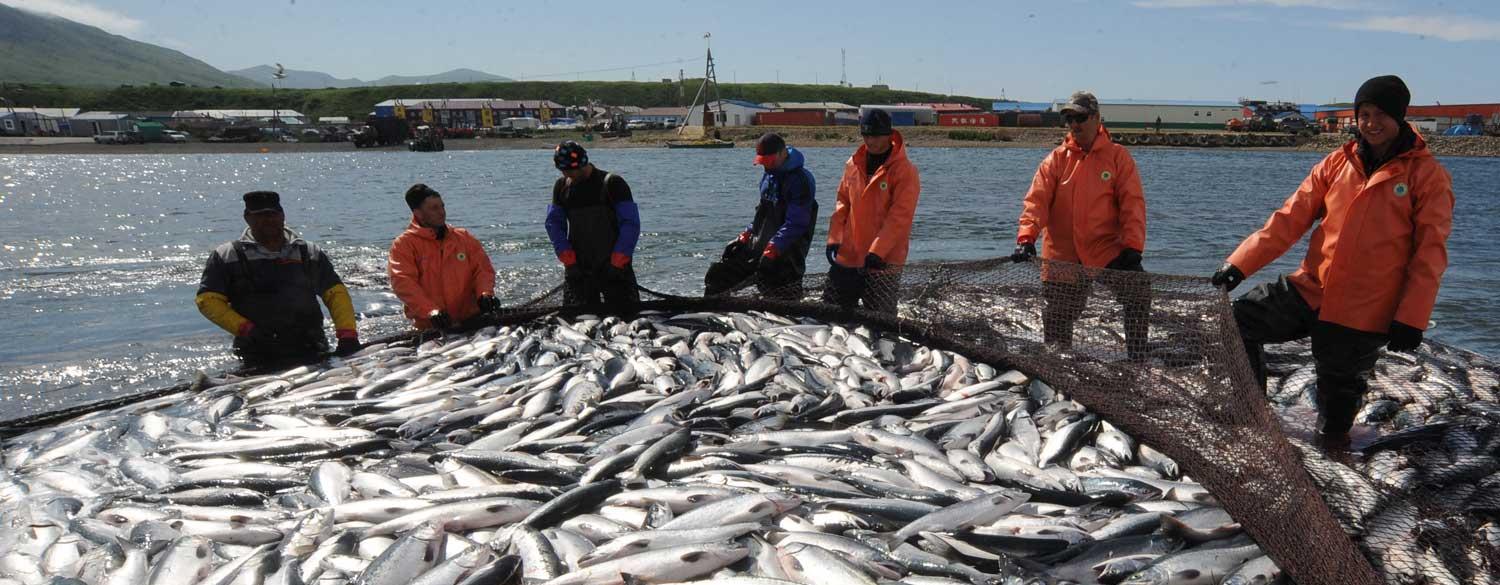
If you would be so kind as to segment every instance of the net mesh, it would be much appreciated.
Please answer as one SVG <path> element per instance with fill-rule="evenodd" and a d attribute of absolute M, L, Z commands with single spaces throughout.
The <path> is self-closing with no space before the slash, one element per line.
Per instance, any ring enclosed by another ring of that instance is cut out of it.
<path fill-rule="evenodd" d="M 1500 557 L 1500 369 L 1483 357 L 1428 341 L 1416 354 L 1385 353 L 1377 363 L 1351 445 L 1319 445 L 1312 426 L 1316 388 L 1314 366 L 1305 341 L 1270 346 L 1264 360 L 1269 378 L 1264 392 L 1253 374 L 1226 296 L 1201 278 L 1093 269 L 1070 264 L 1002 258 L 981 261 L 917 263 L 880 271 L 842 271 L 769 287 L 752 273 L 727 292 L 706 297 L 672 295 L 641 288 L 623 308 L 683 311 L 763 311 L 869 325 L 917 342 L 1041 379 L 1147 446 L 1175 460 L 1183 472 L 1210 491 L 1203 499 L 1223 507 L 1293 581 L 1301 584 L 1494 583 Z M 568 316 L 623 307 L 567 306 L 564 285 L 493 315 L 496 324 L 514 324 L 553 314 Z"/>
<path fill-rule="evenodd" d="M 911 339 L 1040 378 L 1137 439 L 1177 461 L 1184 473 L 1203 485 L 1292 579 L 1299 584 L 1490 583 L 1500 563 L 1496 521 L 1500 506 L 1500 402 L 1500 372 L 1486 359 L 1429 341 L 1418 355 L 1387 353 L 1379 360 L 1352 445 L 1319 445 L 1311 424 L 1316 418 L 1314 369 L 1305 341 L 1268 347 L 1269 385 L 1263 392 L 1246 356 L 1226 295 L 1201 278 L 1094 269 L 1072 264 L 998 258 L 984 261 L 917 263 L 885 270 L 811 275 L 802 283 L 770 288 L 751 275 L 731 292 L 707 298 L 688 298 L 646 291 L 642 305 L 725 310 L 761 309 L 879 325 Z M 551 310 L 562 297 L 557 290 L 534 301 L 525 310 Z"/>

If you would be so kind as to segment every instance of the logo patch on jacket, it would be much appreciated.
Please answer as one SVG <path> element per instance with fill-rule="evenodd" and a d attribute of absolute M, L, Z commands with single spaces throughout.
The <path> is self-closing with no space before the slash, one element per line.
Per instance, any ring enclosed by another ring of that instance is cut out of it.
<path fill-rule="evenodd" d="M 1407 195 L 1409 191 L 1409 186 L 1405 183 L 1397 183 L 1394 188 L 1394 194 L 1398 197 L 1403 197 Z"/>
<path fill-rule="evenodd" d="M 466 253 L 462 252 L 458 252 L 456 256 L 456 259 L 460 261 L 465 261 L 467 257 Z"/>
<path fill-rule="evenodd" d="M 888 183 L 884 180 L 879 183 L 879 190 L 884 191 L 888 189 Z"/>
<path fill-rule="evenodd" d="M 1109 181 L 1112 177 L 1112 173 L 1107 170 L 1101 171 L 1100 177 L 1102 181 Z"/>

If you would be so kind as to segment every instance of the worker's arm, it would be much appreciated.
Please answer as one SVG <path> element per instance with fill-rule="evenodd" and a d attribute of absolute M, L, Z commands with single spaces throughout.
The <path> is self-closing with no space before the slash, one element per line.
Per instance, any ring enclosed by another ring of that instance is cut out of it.
<path fill-rule="evenodd" d="M 227 294 L 229 287 L 227 266 L 217 251 L 211 253 L 206 263 L 195 299 L 195 303 L 200 313 L 213 323 L 233 335 L 240 336 L 248 334 L 248 328 L 252 326 L 250 321 L 231 307 Z"/>
<path fill-rule="evenodd" d="M 1144 252 L 1146 235 L 1146 207 L 1141 180 L 1134 162 L 1128 151 L 1120 148 L 1116 167 L 1119 173 L 1115 176 L 1121 234 L 1121 241 L 1124 247 L 1139 252 Z"/>
<path fill-rule="evenodd" d="M 494 294 L 496 274 L 490 259 L 480 242 L 475 238 L 469 236 L 468 241 L 470 252 L 470 258 L 474 260 L 473 264 L 474 268 L 473 282 L 475 288 L 474 293 L 475 297 Z"/>
<path fill-rule="evenodd" d="M 633 258 L 639 238 L 641 227 L 639 212 L 629 187 L 624 179 L 616 175 L 610 175 L 611 181 L 605 186 L 610 204 L 612 205 L 617 217 L 618 237 L 611 252 Z"/>
<path fill-rule="evenodd" d="M 899 176 L 892 177 L 892 202 L 868 251 L 884 259 L 892 258 L 897 249 L 905 250 L 908 246 L 915 213 L 921 190 L 919 173 L 914 165 L 908 161 L 899 166 Z"/>
<path fill-rule="evenodd" d="M 545 226 L 549 239 L 553 246 L 555 254 L 560 257 L 573 250 L 568 235 L 567 213 L 559 199 L 559 194 L 562 187 L 562 178 L 554 187 L 553 203 L 548 204 L 545 221 Z"/>
<path fill-rule="evenodd" d="M 409 316 L 424 317 L 432 312 L 440 309 L 420 286 L 420 269 L 416 261 L 416 255 L 412 245 L 399 236 L 391 248 L 388 261 L 388 274 L 392 290 L 405 305 Z"/>
<path fill-rule="evenodd" d="M 856 188 L 851 182 L 849 178 L 851 170 L 855 166 L 852 161 L 846 164 L 845 174 L 838 187 L 836 195 L 836 204 L 829 223 L 827 244 L 831 246 L 841 245 L 846 236 L 846 226 L 852 202 L 851 191 Z"/>
<path fill-rule="evenodd" d="M 787 199 L 787 210 L 785 220 L 772 239 L 771 244 L 779 251 L 789 250 L 792 243 L 797 241 L 811 230 L 814 221 L 813 212 L 815 197 L 815 184 L 812 174 L 801 169 L 787 174 L 783 181 L 781 196 Z"/>
<path fill-rule="evenodd" d="M 1336 156 L 1341 163 L 1344 159 L 1340 153 L 1334 153 L 1314 167 L 1299 187 L 1285 202 L 1281 209 L 1273 213 L 1261 229 L 1247 237 L 1229 257 L 1228 262 L 1238 269 L 1247 278 L 1282 255 L 1298 241 L 1325 212 L 1324 203 L 1329 183 L 1326 177 L 1325 169 L 1331 159 Z"/>
<path fill-rule="evenodd" d="M 1394 319 L 1413 328 L 1425 330 L 1435 303 L 1441 279 L 1447 265 L 1446 241 L 1451 232 L 1454 197 L 1451 186 L 1451 179 L 1446 170 L 1434 163 L 1426 176 L 1421 177 L 1421 183 L 1410 190 L 1413 201 L 1413 252 L 1406 270 L 1407 278 Z"/>
<path fill-rule="evenodd" d="M 322 292 L 321 297 L 334 323 L 336 336 L 340 339 L 358 339 L 356 317 L 351 296 L 335 270 L 328 256 L 319 249 L 314 248 L 314 255 L 318 264 L 319 288 Z"/>
<path fill-rule="evenodd" d="M 1054 150 L 1045 157 L 1035 173 L 1030 187 L 1024 198 L 1022 211 L 1018 223 L 1017 243 L 1035 243 L 1047 225 L 1052 202 L 1058 181 L 1057 179 L 1058 151 Z"/>

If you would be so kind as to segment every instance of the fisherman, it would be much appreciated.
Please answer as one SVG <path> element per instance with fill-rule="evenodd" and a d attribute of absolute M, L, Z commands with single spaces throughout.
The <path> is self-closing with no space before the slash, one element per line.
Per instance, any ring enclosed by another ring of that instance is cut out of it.
<path fill-rule="evenodd" d="M 912 224 L 921 189 L 918 171 L 908 158 L 902 135 L 893 129 L 890 114 L 873 107 L 862 116 L 860 128 L 864 143 L 847 162 L 837 192 L 836 206 L 831 218 L 825 254 L 830 264 L 828 288 L 824 292 L 824 300 L 848 308 L 860 301 L 867 310 L 892 314 L 896 311 L 902 266 L 906 261 Z"/>
<path fill-rule="evenodd" d="M 326 254 L 285 227 L 285 217 L 278 192 L 255 191 L 244 194 L 244 219 L 248 226 L 239 239 L 218 246 L 208 257 L 194 303 L 207 319 L 234 335 L 233 347 L 248 367 L 268 367 L 317 361 L 329 348 L 322 328 L 323 316 L 316 299 L 321 297 L 333 319 L 337 339 L 336 354 L 344 357 L 360 349 L 352 300 Z"/>
<path fill-rule="evenodd" d="M 1447 262 L 1446 240 L 1451 231 L 1454 200 L 1449 174 L 1428 149 L 1424 139 L 1404 120 L 1411 92 L 1399 77 L 1388 75 L 1368 79 L 1354 96 L 1358 136 L 1323 159 L 1261 229 L 1245 239 L 1210 280 L 1229 291 L 1292 248 L 1311 227 L 1309 247 L 1299 270 L 1258 286 L 1233 302 L 1233 311 L 1252 367 L 1263 388 L 1267 382 L 1261 345 L 1310 337 L 1315 364 L 1319 433 L 1336 441 L 1348 436 L 1382 345 L 1392 351 L 1412 352 L 1420 346 Z"/>
<path fill-rule="evenodd" d="M 495 273 L 489 258 L 479 241 L 466 229 L 454 227 L 447 223 L 445 206 L 441 193 L 419 182 L 406 190 L 405 199 L 412 213 L 410 225 L 392 243 L 389 254 L 388 273 L 393 291 L 403 302 L 405 314 L 418 329 L 446 330 L 461 326 L 475 315 L 497 311 L 501 305 L 494 295 Z"/>
<path fill-rule="evenodd" d="M 639 213 L 628 185 L 622 177 L 597 168 L 589 162 L 586 150 L 575 141 L 565 141 L 554 150 L 554 164 L 562 174 L 554 184 L 552 203 L 548 206 L 545 226 L 557 257 L 564 267 L 564 303 L 570 305 L 606 303 L 615 312 L 629 313 L 639 301 L 632 261 L 640 230 Z"/>
<path fill-rule="evenodd" d="M 796 300 L 803 296 L 802 282 L 813 235 L 812 228 L 817 215 L 814 177 L 804 166 L 804 156 L 800 151 L 787 146 L 783 138 L 775 133 L 767 133 L 757 141 L 754 163 L 764 168 L 759 187 L 760 198 L 753 221 L 740 235 L 725 248 L 720 262 L 714 263 L 705 279 L 706 294 L 711 295 L 726 291 L 753 273 L 757 275 L 757 289 L 765 297 Z"/>
<path fill-rule="evenodd" d="M 1064 141 L 1041 162 L 1023 204 L 1013 261 L 1029 261 L 1037 255 L 1036 243 L 1044 234 L 1047 239 L 1043 259 L 1123 272 L 1144 272 L 1142 261 L 1146 232 L 1146 209 L 1140 177 L 1129 151 L 1113 142 L 1101 121 L 1097 100 L 1090 92 L 1075 92 L 1061 110 L 1070 130 Z M 1133 362 L 1146 359 L 1151 290 L 1146 277 L 1115 272 L 1073 271 L 1064 266 L 1048 267 L 1043 270 L 1044 291 L 1043 330 L 1045 342 L 1066 350 L 1071 344 L 1074 323 L 1081 316 L 1095 277 L 1108 287 L 1122 303 L 1127 355 Z"/>

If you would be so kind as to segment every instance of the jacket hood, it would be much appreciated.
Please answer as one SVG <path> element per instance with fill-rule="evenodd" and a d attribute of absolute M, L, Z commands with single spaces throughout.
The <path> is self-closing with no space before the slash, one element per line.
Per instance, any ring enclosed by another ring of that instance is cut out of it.
<path fill-rule="evenodd" d="M 767 174 L 782 175 L 801 169 L 805 163 L 805 157 L 800 151 L 792 147 L 787 147 L 788 155 L 786 161 L 775 169 L 766 171 Z"/>
<path fill-rule="evenodd" d="M 893 131 L 892 136 L 892 143 L 891 150 L 887 159 L 886 164 L 887 165 L 907 158 L 904 145 L 904 138 L 899 131 Z M 867 155 L 868 147 L 862 144 L 857 150 L 851 159 L 860 169 L 864 169 L 865 161 Z"/>
<path fill-rule="evenodd" d="M 437 240 L 436 231 L 434 228 L 428 228 L 420 225 L 414 217 L 410 222 L 405 232 L 424 239 L 431 240 Z M 454 229 L 450 224 L 445 224 L 445 232 L 452 233 Z"/>
<path fill-rule="evenodd" d="M 1415 138 L 1409 149 L 1388 160 L 1396 160 L 1410 158 L 1432 157 L 1432 155 L 1423 136 L 1416 127 L 1408 123 L 1407 127 Z M 1361 139 L 1357 137 L 1345 143 L 1342 149 L 1347 159 L 1363 166 L 1363 160 L 1359 155 L 1360 151 Z"/>
<path fill-rule="evenodd" d="M 1090 152 L 1104 144 L 1113 143 L 1112 138 L 1105 126 L 1101 124 L 1097 135 L 1093 143 L 1090 147 Z M 1080 146 L 1070 132 L 1065 135 L 1063 146 L 1072 150 L 1082 150 Z"/>

